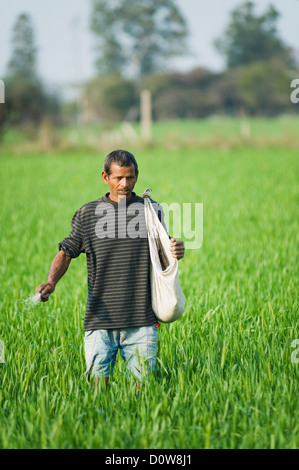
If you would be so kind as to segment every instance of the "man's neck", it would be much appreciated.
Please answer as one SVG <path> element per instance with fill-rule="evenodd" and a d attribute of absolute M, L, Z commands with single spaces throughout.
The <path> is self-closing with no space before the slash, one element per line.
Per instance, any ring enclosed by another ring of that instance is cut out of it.
<path fill-rule="evenodd" d="M 124 198 L 126 198 L 126 202 L 132 201 L 131 200 L 135 197 L 135 193 L 132 192 L 130 195 L 126 196 L 121 196 L 117 197 L 111 196 L 111 193 L 107 193 L 109 194 L 107 195 L 109 199 L 110 199 L 114 202 L 118 203 Z"/>

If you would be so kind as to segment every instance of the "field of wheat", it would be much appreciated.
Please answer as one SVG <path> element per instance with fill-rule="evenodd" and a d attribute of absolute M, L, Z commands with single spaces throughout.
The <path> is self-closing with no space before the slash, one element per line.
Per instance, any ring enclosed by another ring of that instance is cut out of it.
<path fill-rule="evenodd" d="M 135 151 L 132 145 L 128 150 L 135 154 L 141 174 L 135 188 L 138 195 L 151 186 L 153 200 L 168 203 L 203 203 L 203 242 L 200 249 L 189 249 L 179 264 L 180 279 L 186 299 L 186 310 L 179 320 L 171 324 L 161 324 L 159 331 L 159 350 L 156 370 L 138 392 L 124 374 L 124 364 L 119 355 L 109 389 L 94 389 L 86 378 L 83 342 L 83 323 L 87 294 L 87 273 L 84 255 L 73 261 L 48 302 L 35 304 L 24 301 L 34 294 L 37 285 L 45 281 L 59 242 L 69 233 L 72 214 L 82 205 L 103 195 L 108 189 L 100 179 L 104 158 L 109 151 L 54 153 L 21 156 L 1 155 L 1 296 L 0 339 L 2 343 L 2 361 L 0 365 L 0 448 L 194 449 L 211 448 L 299 448 L 299 413 L 298 404 L 299 354 L 294 347 L 299 336 L 298 313 L 298 207 L 299 197 L 298 174 L 298 149 L 237 146 L 230 149 L 197 148 L 142 149 Z"/>

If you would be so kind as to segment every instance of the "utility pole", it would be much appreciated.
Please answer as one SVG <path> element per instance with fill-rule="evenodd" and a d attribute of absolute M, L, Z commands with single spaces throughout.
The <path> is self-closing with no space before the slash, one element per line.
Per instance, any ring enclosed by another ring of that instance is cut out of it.
<path fill-rule="evenodd" d="M 150 141 L 152 137 L 152 113 L 151 98 L 151 94 L 149 90 L 142 90 L 141 93 L 140 97 L 141 119 L 141 134 L 143 139 L 147 141 Z"/>

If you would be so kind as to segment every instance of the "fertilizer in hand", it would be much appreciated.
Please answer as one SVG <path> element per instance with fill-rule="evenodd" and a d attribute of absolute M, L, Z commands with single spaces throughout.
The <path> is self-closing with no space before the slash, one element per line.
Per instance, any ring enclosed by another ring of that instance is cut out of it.
<path fill-rule="evenodd" d="M 40 300 L 41 296 L 41 293 L 39 293 L 32 296 L 27 298 L 28 299 L 23 300 L 23 302 L 25 305 L 26 309 L 30 309 L 37 305 Z"/>

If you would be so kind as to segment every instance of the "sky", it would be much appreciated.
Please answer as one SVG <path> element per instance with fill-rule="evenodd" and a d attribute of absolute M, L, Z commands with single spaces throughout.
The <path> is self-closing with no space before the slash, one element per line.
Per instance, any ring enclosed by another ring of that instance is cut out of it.
<path fill-rule="evenodd" d="M 8 60 L 11 54 L 11 38 L 12 28 L 19 14 L 25 12 L 31 15 L 33 21 L 38 52 L 37 61 L 39 75 L 47 84 L 57 86 L 67 86 L 72 83 L 90 78 L 94 75 L 94 68 L 93 37 L 89 29 L 91 0 L 53 0 L 46 2 L 39 0 L 13 0 L 9 2 L 0 0 L 0 79 L 4 76 Z M 223 32 L 228 23 L 232 9 L 243 2 L 239 0 L 175 0 L 185 18 L 190 32 L 188 42 L 189 56 L 177 58 L 172 62 L 172 68 L 184 72 L 199 66 L 204 67 L 212 71 L 221 71 L 224 67 L 224 59 L 217 53 L 212 41 Z M 278 31 L 285 43 L 298 50 L 299 46 L 299 0 L 257 0 L 256 5 L 256 10 L 259 14 L 266 9 L 270 3 L 275 6 L 281 15 L 278 24 Z"/>

